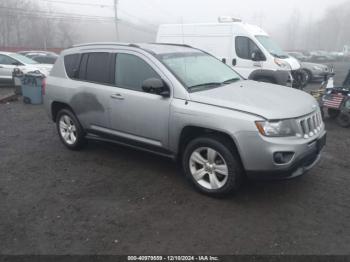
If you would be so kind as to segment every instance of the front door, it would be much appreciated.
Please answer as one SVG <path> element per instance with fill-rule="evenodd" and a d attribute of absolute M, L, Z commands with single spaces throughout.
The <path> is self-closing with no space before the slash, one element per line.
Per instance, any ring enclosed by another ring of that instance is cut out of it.
<path fill-rule="evenodd" d="M 166 148 L 168 144 L 168 133 L 170 105 L 171 98 L 165 98 L 156 94 L 147 93 L 142 90 L 142 84 L 144 80 L 151 78 L 164 78 L 161 71 L 155 66 L 151 60 L 138 53 L 131 52 L 116 53 L 115 68 L 115 87 L 110 99 L 111 107 L 111 126 L 116 135 L 157 148 Z"/>
<path fill-rule="evenodd" d="M 238 71 L 243 77 L 248 78 L 250 74 L 254 71 L 262 69 L 263 62 L 259 61 L 253 61 L 252 58 L 252 53 L 257 50 L 260 50 L 258 46 L 249 38 L 245 36 L 238 36 L 236 37 L 235 38 L 235 44 L 236 62 L 236 66 L 234 66 L 234 69 Z"/>

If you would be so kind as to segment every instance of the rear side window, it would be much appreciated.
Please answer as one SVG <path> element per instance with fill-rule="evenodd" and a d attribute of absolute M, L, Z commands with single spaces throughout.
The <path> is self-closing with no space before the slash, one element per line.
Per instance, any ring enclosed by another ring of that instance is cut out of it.
<path fill-rule="evenodd" d="M 69 78 L 75 78 L 77 77 L 77 73 L 79 65 L 80 55 L 78 54 L 70 54 L 72 55 L 67 55 L 64 57 L 64 61 L 66 72 Z"/>
<path fill-rule="evenodd" d="M 160 78 L 158 74 L 153 70 L 151 66 L 147 64 L 144 60 L 134 55 L 126 54 L 117 54 L 116 63 L 116 69 L 115 82 L 116 86 L 137 91 L 142 91 L 142 84 L 144 80 L 151 78 Z"/>
<path fill-rule="evenodd" d="M 110 70 L 109 69 L 109 53 L 89 53 L 86 65 L 86 71 L 85 80 L 92 82 L 100 83 L 105 84 L 110 84 L 109 75 Z"/>
<path fill-rule="evenodd" d="M 235 43 L 236 53 L 238 57 L 244 59 L 251 60 L 252 53 L 255 51 L 260 50 L 258 46 L 249 38 L 248 37 L 238 36 L 237 38 L 236 36 Z"/>

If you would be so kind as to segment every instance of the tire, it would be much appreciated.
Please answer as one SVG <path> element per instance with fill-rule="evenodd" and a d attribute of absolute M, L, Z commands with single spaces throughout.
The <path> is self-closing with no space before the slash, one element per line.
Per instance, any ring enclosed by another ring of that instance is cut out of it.
<path fill-rule="evenodd" d="M 310 83 L 311 81 L 312 83 L 313 76 L 311 71 L 307 70 L 302 70 L 305 74 L 305 81 L 306 85 Z"/>
<path fill-rule="evenodd" d="M 28 97 L 23 97 L 23 102 L 26 104 L 31 104 L 31 99 Z"/>
<path fill-rule="evenodd" d="M 241 184 L 244 172 L 238 155 L 233 148 L 230 147 L 230 141 L 219 136 L 213 135 L 209 135 L 194 139 L 187 145 L 182 156 L 182 166 L 187 179 L 196 189 L 205 194 L 212 196 L 222 196 L 237 191 Z M 194 174 L 197 174 L 196 179 Z"/>
<path fill-rule="evenodd" d="M 337 118 L 337 120 L 336 118 L 338 124 L 342 127 L 346 128 L 350 127 L 350 113 L 346 112 L 341 112 Z"/>
<path fill-rule="evenodd" d="M 59 136 L 62 142 L 68 149 L 73 150 L 78 150 L 82 148 L 86 143 L 85 134 L 81 125 L 76 117 L 72 111 L 68 109 L 61 109 L 57 114 L 56 121 L 56 125 Z"/>
<path fill-rule="evenodd" d="M 328 108 L 327 112 L 329 117 L 329 118 L 334 119 L 335 119 L 339 116 L 340 112 L 340 111 L 336 109 Z"/>

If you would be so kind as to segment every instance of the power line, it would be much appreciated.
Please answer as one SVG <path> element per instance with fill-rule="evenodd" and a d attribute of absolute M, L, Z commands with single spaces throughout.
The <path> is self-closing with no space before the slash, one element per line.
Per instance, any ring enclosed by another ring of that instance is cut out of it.
<path fill-rule="evenodd" d="M 107 7 L 113 8 L 113 5 L 105 4 L 92 3 L 76 2 L 60 0 L 38 0 L 41 1 L 49 3 L 62 4 L 74 5 L 85 6 L 102 7 L 102 8 Z"/>
<path fill-rule="evenodd" d="M 35 10 L 35 13 L 40 13 L 40 15 L 52 16 L 56 16 L 68 18 L 75 18 L 94 19 L 109 20 L 113 20 L 114 18 L 112 17 L 102 16 L 82 15 L 69 13 L 57 12 L 52 12 L 39 10 Z M 21 14 L 30 14 L 34 16 L 35 16 L 33 12 L 27 9 L 19 8 L 8 7 L 0 6 L 0 9 L 7 10 Z"/>

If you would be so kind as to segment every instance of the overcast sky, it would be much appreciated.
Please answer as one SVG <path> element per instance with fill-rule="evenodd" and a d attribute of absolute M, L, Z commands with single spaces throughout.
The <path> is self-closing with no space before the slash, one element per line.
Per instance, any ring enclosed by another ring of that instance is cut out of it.
<path fill-rule="evenodd" d="M 221 15 L 227 15 L 239 17 L 248 22 L 257 24 L 263 27 L 267 30 L 272 30 L 279 24 L 287 22 L 293 12 L 300 12 L 303 18 L 310 20 L 316 19 L 321 16 L 328 7 L 334 5 L 345 2 L 350 2 L 350 0 L 290 0 L 288 1 L 282 0 L 193 0 L 119 0 L 119 17 L 122 19 L 133 20 L 140 23 L 147 24 L 191 22 L 212 22 L 217 21 L 217 17 Z M 83 6 L 67 5 L 63 3 L 55 4 L 57 7 L 76 13 L 94 15 L 104 15 L 109 16 L 113 15 L 112 6 L 114 0 L 68 0 L 72 3 L 83 3 L 98 4 L 102 6 Z M 55 0 L 37 0 L 43 4 L 49 1 L 55 2 Z M 62 0 L 56 0 L 58 2 L 66 2 Z"/>

